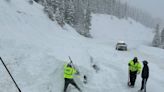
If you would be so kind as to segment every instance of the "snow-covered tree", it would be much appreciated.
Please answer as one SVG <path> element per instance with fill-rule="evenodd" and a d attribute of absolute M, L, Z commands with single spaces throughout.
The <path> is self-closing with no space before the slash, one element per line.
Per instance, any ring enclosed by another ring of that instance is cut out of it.
<path fill-rule="evenodd" d="M 144 11 L 142 11 L 139 9 L 135 8 L 131 6 L 126 2 L 123 3 L 121 0 L 34 0 L 44 6 L 45 6 L 45 11 L 49 11 L 47 13 L 50 19 L 53 20 L 54 20 L 54 13 L 55 15 L 56 13 L 55 18 L 59 24 L 63 25 L 64 22 L 70 25 L 76 29 L 79 33 L 86 36 L 86 33 L 88 33 L 90 24 L 89 21 L 91 20 L 90 17 L 90 12 L 97 13 L 105 14 L 109 14 L 115 16 L 119 18 L 125 18 L 127 19 L 129 17 L 146 26 L 154 28 L 156 20 L 152 18 L 152 16 Z M 64 21 L 63 23 L 63 19 L 64 17 Z M 61 21 L 59 20 L 62 19 Z"/>
<path fill-rule="evenodd" d="M 75 13 L 74 20 L 75 18 L 74 26 L 78 33 L 87 37 L 91 37 L 90 34 L 89 30 L 90 30 L 91 13 L 89 4 L 89 0 L 75 0 L 74 4 L 75 2 Z"/>
<path fill-rule="evenodd" d="M 73 0 L 67 0 L 65 3 L 65 15 L 64 13 L 65 17 L 65 22 L 72 26 L 74 25 L 74 21 L 75 17 L 74 19 L 75 15 L 75 8 L 73 2 Z"/>
<path fill-rule="evenodd" d="M 49 6 L 45 7 L 44 6 L 44 11 L 51 20 L 54 21 L 55 19 L 54 13 L 53 12 L 53 8 Z"/>
<path fill-rule="evenodd" d="M 65 25 L 65 20 L 64 19 L 65 15 L 64 17 L 65 11 L 65 0 L 58 0 L 54 1 L 58 4 L 56 4 L 57 7 L 54 13 L 55 13 L 55 18 L 59 25 L 62 27 Z"/>
<path fill-rule="evenodd" d="M 86 7 L 86 9 L 84 13 L 84 17 L 85 21 L 84 20 L 85 33 L 84 35 L 87 37 L 91 37 L 90 32 L 89 32 L 91 28 L 90 29 L 91 23 L 91 12 L 89 6 L 89 2 Z"/>
<path fill-rule="evenodd" d="M 74 26 L 78 33 L 82 35 L 83 35 L 84 31 L 84 24 L 83 26 L 84 20 L 84 1 L 80 0 L 76 0 L 74 1 L 75 5 L 75 14 L 74 19 L 75 17 L 75 23 L 74 21 L 75 25 Z"/>
<path fill-rule="evenodd" d="M 59 9 L 58 7 L 55 14 L 55 18 L 58 24 L 62 27 L 65 25 L 64 18 L 64 13 L 62 11 L 64 10 L 59 10 Z"/>
<path fill-rule="evenodd" d="M 164 27 L 163 30 L 161 32 L 161 44 L 164 45 Z"/>
<path fill-rule="evenodd" d="M 159 47 L 160 45 L 160 41 L 161 43 L 160 38 L 159 25 L 158 23 L 155 30 L 155 35 L 153 39 L 152 45 L 155 47 Z"/>

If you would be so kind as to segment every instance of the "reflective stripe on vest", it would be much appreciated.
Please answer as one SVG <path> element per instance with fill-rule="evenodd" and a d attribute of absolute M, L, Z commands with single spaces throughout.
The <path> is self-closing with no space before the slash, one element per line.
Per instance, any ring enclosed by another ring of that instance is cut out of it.
<path fill-rule="evenodd" d="M 141 64 L 139 62 L 135 63 L 131 60 L 129 63 L 130 64 L 129 69 L 129 70 L 133 72 L 135 71 L 140 72 L 141 70 Z"/>
<path fill-rule="evenodd" d="M 64 78 L 72 79 L 74 74 L 76 73 L 76 70 L 75 69 L 71 67 L 67 67 L 67 65 L 65 65 L 64 68 Z"/>
<path fill-rule="evenodd" d="M 68 75 L 72 75 L 73 73 L 73 69 L 69 67 L 66 67 L 64 71 L 65 74 Z"/>

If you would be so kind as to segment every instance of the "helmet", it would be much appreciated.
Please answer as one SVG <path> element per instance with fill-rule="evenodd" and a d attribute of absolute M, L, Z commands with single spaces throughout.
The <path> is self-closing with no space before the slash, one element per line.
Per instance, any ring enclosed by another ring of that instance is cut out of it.
<path fill-rule="evenodd" d="M 133 61 L 136 62 L 138 61 L 138 58 L 136 57 L 134 57 Z"/>
<path fill-rule="evenodd" d="M 143 62 L 144 65 L 147 65 L 148 63 L 145 59 Z"/>

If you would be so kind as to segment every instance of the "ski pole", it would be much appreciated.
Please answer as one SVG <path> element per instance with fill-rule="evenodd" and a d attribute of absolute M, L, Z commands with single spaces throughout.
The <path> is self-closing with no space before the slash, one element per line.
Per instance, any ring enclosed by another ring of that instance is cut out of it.
<path fill-rule="evenodd" d="M 71 63 L 74 68 L 75 68 L 75 67 L 72 60 L 70 56 L 69 57 L 70 63 Z"/>
<path fill-rule="evenodd" d="M 77 69 L 78 73 L 80 73 L 78 67 L 77 66 L 75 67 L 76 64 L 74 65 L 72 60 L 70 56 L 69 57 L 70 61 L 73 67 L 73 68 Z"/>
<path fill-rule="evenodd" d="M 77 66 L 75 67 L 76 64 L 74 65 L 72 60 L 70 56 L 69 57 L 70 61 L 74 68 L 77 68 L 75 69 L 79 70 Z"/>
<path fill-rule="evenodd" d="M 70 56 L 69 57 L 69 58 L 73 66 L 73 67 L 77 69 L 79 77 L 78 75 L 78 79 L 79 78 L 81 77 L 80 74 L 79 69 L 76 65 L 76 68 L 73 64 L 73 62 Z M 86 85 L 87 81 L 87 76 L 85 74 L 83 77 L 84 78 L 83 83 L 85 83 Z"/>
<path fill-rule="evenodd" d="M 69 55 L 69 58 L 71 62 L 72 63 L 73 63 L 70 57 Z"/>
<path fill-rule="evenodd" d="M 1 57 L 0 58 L 0 59 L 5 68 L 13 81 L 19 92 L 21 92 L 21 91 L 16 82 L 9 71 Z"/>

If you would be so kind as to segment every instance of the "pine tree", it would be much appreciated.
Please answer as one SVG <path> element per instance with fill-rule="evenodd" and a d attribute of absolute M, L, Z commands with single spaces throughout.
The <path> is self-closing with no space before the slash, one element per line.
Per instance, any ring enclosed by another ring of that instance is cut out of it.
<path fill-rule="evenodd" d="M 75 17 L 74 15 L 75 20 L 74 24 L 76 24 L 74 26 L 77 32 L 82 35 L 84 34 L 84 29 L 85 31 L 84 27 L 83 22 L 84 24 L 84 7 L 85 9 L 84 2 L 81 0 L 76 0 L 74 1 L 75 5 Z"/>
<path fill-rule="evenodd" d="M 56 0 L 55 3 L 56 1 L 56 5 L 57 7 L 55 11 L 55 18 L 58 24 L 62 27 L 65 25 L 64 15 L 65 11 L 65 0 Z"/>
<path fill-rule="evenodd" d="M 58 7 L 55 14 L 55 18 L 58 24 L 62 27 L 65 25 L 64 20 L 64 13 L 62 11 L 64 10 L 59 10 L 59 9 Z"/>
<path fill-rule="evenodd" d="M 91 28 L 90 29 L 91 23 L 91 12 L 89 6 L 89 2 L 88 2 L 85 13 L 83 14 L 85 15 L 84 18 L 85 19 L 84 24 L 85 29 L 84 36 L 89 37 L 91 37 L 90 32 L 89 32 Z"/>
<path fill-rule="evenodd" d="M 163 30 L 161 32 L 161 43 L 164 47 L 164 27 Z"/>
<path fill-rule="evenodd" d="M 73 0 L 68 0 L 64 3 L 66 3 L 65 6 L 66 4 L 65 9 L 65 15 L 64 13 L 65 17 L 65 22 L 72 26 L 74 25 L 74 21 L 75 17 L 74 19 L 75 15 L 75 8 L 73 2 Z"/>
<path fill-rule="evenodd" d="M 50 20 L 51 19 L 53 22 L 55 19 L 53 11 L 53 7 L 49 6 L 45 6 L 44 9 L 45 14 L 46 13 Z"/>
<path fill-rule="evenodd" d="M 160 45 L 160 37 L 159 28 L 159 24 L 157 24 L 155 31 L 156 29 L 155 33 L 156 31 L 152 44 L 154 47 L 159 47 Z"/>

